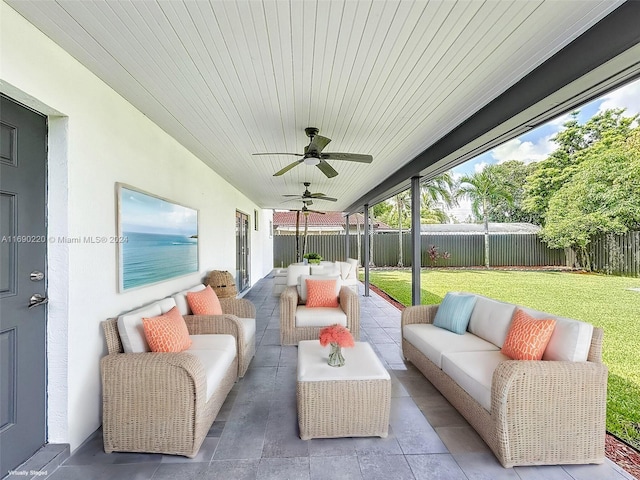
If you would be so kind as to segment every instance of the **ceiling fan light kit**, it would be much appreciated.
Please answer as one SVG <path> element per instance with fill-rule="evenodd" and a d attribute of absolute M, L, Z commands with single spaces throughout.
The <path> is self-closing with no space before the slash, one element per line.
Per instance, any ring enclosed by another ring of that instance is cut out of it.
<path fill-rule="evenodd" d="M 292 153 L 255 153 L 252 155 L 290 155 L 302 157 L 302 158 L 286 166 L 273 175 L 279 177 L 301 163 L 311 166 L 315 166 L 328 178 L 336 177 L 339 173 L 325 160 L 332 160 L 349 161 L 363 163 L 370 163 L 374 160 L 371 155 L 363 154 L 356 154 L 339 152 L 329 153 L 323 153 L 322 151 L 331 141 L 331 139 L 318 135 L 319 129 L 315 127 L 307 127 L 304 132 L 310 139 L 309 145 L 305 147 L 304 154 Z"/>

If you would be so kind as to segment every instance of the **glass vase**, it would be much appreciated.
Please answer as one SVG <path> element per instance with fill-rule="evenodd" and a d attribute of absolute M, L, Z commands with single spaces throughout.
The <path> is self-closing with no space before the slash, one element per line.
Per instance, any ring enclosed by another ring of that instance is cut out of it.
<path fill-rule="evenodd" d="M 341 367 L 345 365 L 345 360 L 342 354 L 342 350 L 341 346 L 337 343 L 330 343 L 331 349 L 329 354 L 328 365 L 335 367 Z"/>

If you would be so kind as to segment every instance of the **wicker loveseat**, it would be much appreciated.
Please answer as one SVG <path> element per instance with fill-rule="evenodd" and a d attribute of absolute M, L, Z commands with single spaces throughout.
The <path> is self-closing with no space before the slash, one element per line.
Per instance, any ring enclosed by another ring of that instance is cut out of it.
<path fill-rule="evenodd" d="M 527 465 L 603 463 L 604 454 L 607 378 L 608 370 L 601 360 L 603 331 L 588 324 L 520 307 L 535 318 L 555 318 L 557 323 L 542 360 L 511 360 L 500 352 L 516 306 L 478 296 L 467 331 L 460 335 L 432 325 L 439 305 L 409 307 L 402 314 L 402 352 L 469 422 L 489 446 L 504 467 Z"/>
<path fill-rule="evenodd" d="M 177 353 L 160 353 L 147 351 L 136 342 L 140 340 L 138 319 L 164 314 L 175 306 L 182 310 L 180 303 L 181 292 L 177 296 L 166 298 L 102 323 L 109 354 L 101 359 L 101 369 L 103 392 L 103 432 L 105 452 L 122 451 L 172 454 L 193 457 L 197 454 L 204 439 L 228 394 L 238 377 L 239 372 L 245 370 L 256 348 L 246 346 L 244 323 L 235 315 L 202 316 L 184 315 L 185 321 L 193 344 L 188 350 Z M 248 301 L 228 298 L 220 300 L 224 310 L 255 317 L 255 308 Z M 244 352 L 244 367 L 239 366 L 239 349 Z M 124 353 L 141 349 L 142 353 Z M 126 321 L 130 327 L 123 333 Z"/>

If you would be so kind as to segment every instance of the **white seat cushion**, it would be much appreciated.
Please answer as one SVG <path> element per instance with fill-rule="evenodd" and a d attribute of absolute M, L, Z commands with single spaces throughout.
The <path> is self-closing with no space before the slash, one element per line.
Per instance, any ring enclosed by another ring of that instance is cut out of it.
<path fill-rule="evenodd" d="M 295 323 L 296 327 L 321 327 L 336 324 L 346 326 L 347 322 L 347 317 L 344 311 L 338 307 L 320 307 L 308 308 L 303 305 L 299 305 L 296 310 L 295 319 Z"/>
<path fill-rule="evenodd" d="M 235 338 L 231 335 L 213 334 L 215 335 L 191 335 L 192 345 L 187 352 L 197 357 L 202 364 L 205 371 L 206 381 L 206 400 L 208 401 L 216 390 L 217 390 L 229 367 L 233 362 L 237 355 Z"/>
<path fill-rule="evenodd" d="M 177 293 L 172 296 L 179 311 L 183 315 L 191 315 L 191 310 L 188 304 L 186 293 L 189 292 L 196 292 L 204 290 L 206 286 L 202 284 L 198 284 L 190 288 Z"/>
<path fill-rule="evenodd" d="M 491 351 L 499 351 L 499 347 L 466 331 L 462 336 L 445 329 L 437 327 L 431 324 L 410 324 L 403 327 L 403 337 L 435 364 L 442 369 L 442 354 L 450 352 Z"/>
<path fill-rule="evenodd" d="M 473 398 L 489 412 L 491 409 L 491 386 L 493 373 L 499 363 L 510 359 L 498 350 L 494 351 L 466 352 L 449 352 L 442 355 L 442 371 L 448 375 Z"/>
<path fill-rule="evenodd" d="M 506 338 L 516 306 L 515 305 L 498 301 L 480 295 L 476 295 L 476 302 L 472 312 L 467 330 L 479 337 L 490 342 L 499 347 L 502 347 Z"/>
<path fill-rule="evenodd" d="M 150 318 L 159 316 L 163 314 L 159 302 L 155 302 L 151 304 L 123 314 L 119 316 L 117 321 L 119 333 L 123 347 L 125 353 L 142 353 L 151 351 L 147 342 L 142 322 L 142 318 Z"/>
<path fill-rule="evenodd" d="M 572 319 L 557 316 L 524 307 L 519 307 L 526 313 L 537 319 L 543 319 L 548 318 L 556 320 L 556 324 L 550 340 L 543 355 L 543 360 L 570 361 L 583 362 L 587 360 L 593 332 L 593 325 Z"/>

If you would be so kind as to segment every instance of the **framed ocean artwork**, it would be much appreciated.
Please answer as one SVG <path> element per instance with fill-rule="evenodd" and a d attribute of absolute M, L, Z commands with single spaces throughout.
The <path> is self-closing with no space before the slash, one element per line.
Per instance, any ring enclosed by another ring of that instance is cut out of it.
<path fill-rule="evenodd" d="M 119 292 L 164 281 L 173 278 L 193 273 L 199 271 L 198 256 L 198 211 L 157 196 L 142 191 L 125 184 L 117 183 L 118 224 Z"/>

